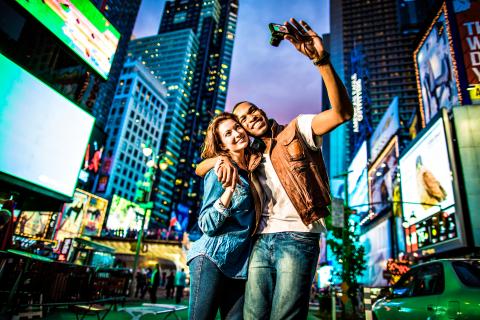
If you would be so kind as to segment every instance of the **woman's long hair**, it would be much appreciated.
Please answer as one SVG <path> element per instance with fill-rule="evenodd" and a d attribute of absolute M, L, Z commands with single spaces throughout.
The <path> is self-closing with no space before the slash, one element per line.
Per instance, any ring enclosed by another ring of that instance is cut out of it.
<path fill-rule="evenodd" d="M 206 159 L 216 157 L 221 155 L 228 156 L 228 151 L 222 149 L 221 145 L 222 145 L 220 136 L 218 130 L 219 125 L 226 120 L 232 120 L 238 123 L 238 120 L 236 116 L 230 113 L 224 112 L 214 117 L 209 124 L 206 132 L 206 136 L 202 148 L 201 158 Z"/>

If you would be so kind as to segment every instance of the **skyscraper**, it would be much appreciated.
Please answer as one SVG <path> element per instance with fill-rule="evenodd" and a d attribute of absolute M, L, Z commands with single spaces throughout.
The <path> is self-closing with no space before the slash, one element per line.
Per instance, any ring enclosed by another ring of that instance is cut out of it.
<path fill-rule="evenodd" d="M 193 31 L 198 39 L 199 47 L 193 79 L 191 98 L 186 118 L 188 125 L 183 136 L 189 138 L 183 140 L 175 182 L 171 209 L 186 211 L 193 214 L 201 203 L 201 185 L 200 180 L 194 173 L 194 164 L 200 160 L 200 152 L 207 126 L 213 115 L 223 111 L 225 107 L 237 19 L 238 7 L 238 0 L 213 0 L 209 1 L 197 0 L 176 0 L 166 2 L 159 33 L 188 29 Z"/>
<path fill-rule="evenodd" d="M 166 98 L 167 90 L 143 65 L 140 61 L 127 60 L 122 70 L 110 111 L 106 128 L 108 136 L 105 150 L 108 166 L 104 168 L 97 185 L 96 192 L 109 198 L 116 194 L 133 202 L 137 187 L 136 183 L 143 179 L 143 174 L 147 169 L 145 158 L 142 152 L 142 143 L 149 143 L 154 151 L 158 150 L 168 109 Z"/>
<path fill-rule="evenodd" d="M 166 98 L 169 106 L 169 110 L 165 122 L 165 128 L 158 151 L 163 154 L 164 159 L 168 165 L 167 169 L 158 173 L 153 195 L 154 205 L 153 215 L 159 215 L 168 220 L 175 189 L 179 186 L 184 188 L 184 183 L 177 178 L 179 169 L 186 159 L 181 156 L 185 141 L 187 145 L 191 138 L 189 131 L 190 124 L 187 119 L 192 92 L 196 62 L 198 55 L 198 39 L 191 29 L 183 29 L 131 41 L 128 51 L 129 59 L 139 59 L 152 75 L 166 86 L 168 91 Z M 186 165 L 191 166 L 191 161 Z"/>

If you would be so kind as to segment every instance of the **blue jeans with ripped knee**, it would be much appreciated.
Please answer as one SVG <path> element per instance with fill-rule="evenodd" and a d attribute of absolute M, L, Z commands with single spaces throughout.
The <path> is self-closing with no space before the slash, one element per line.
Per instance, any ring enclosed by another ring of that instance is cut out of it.
<path fill-rule="evenodd" d="M 241 279 L 234 279 L 226 277 L 216 265 L 207 256 L 201 255 L 191 260 L 189 264 L 190 272 L 190 287 L 189 320 L 214 320 L 219 310 L 222 319 L 237 320 L 243 320 L 243 310 L 245 287 L 245 280 Z"/>
<path fill-rule="evenodd" d="M 244 320 L 250 320 L 273 319 L 277 320 L 292 319 L 306 319 L 308 314 L 310 292 L 319 256 L 319 234 L 304 232 L 279 232 L 281 233 L 260 234 L 255 241 L 250 258 L 244 308 Z"/>

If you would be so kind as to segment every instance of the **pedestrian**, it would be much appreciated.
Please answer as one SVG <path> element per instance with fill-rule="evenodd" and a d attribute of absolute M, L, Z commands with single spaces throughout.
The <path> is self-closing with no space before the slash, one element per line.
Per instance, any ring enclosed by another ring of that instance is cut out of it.
<path fill-rule="evenodd" d="M 306 319 L 308 315 L 310 287 L 314 276 L 319 255 L 319 234 L 325 230 L 324 217 L 330 214 L 327 207 L 330 203 L 329 183 L 321 150 L 322 136 L 353 117 L 353 109 L 346 90 L 329 61 L 329 54 L 324 50 L 322 39 L 303 20 L 299 23 L 293 18 L 285 24 L 289 34 L 284 36 L 296 49 L 311 60 L 321 75 L 326 87 L 332 108 L 314 115 L 300 115 L 284 127 L 273 120 L 269 121 L 264 111 L 248 101 L 239 102 L 232 110 L 244 128 L 254 140 L 251 147 L 263 153 L 261 162 L 256 168 L 252 177 L 253 188 L 259 196 L 256 200 L 262 199 L 259 203 L 261 214 L 257 216 L 255 240 L 250 258 L 245 296 L 244 319 Z M 205 161 L 197 167 L 197 173 L 202 176 L 215 165 L 220 180 L 225 186 L 237 179 L 235 167 L 227 157 L 217 157 Z"/>
<path fill-rule="evenodd" d="M 228 113 L 224 113 L 215 117 L 208 126 L 202 153 L 202 158 L 210 158 L 222 154 L 230 158 L 239 174 L 239 180 L 234 181 L 228 186 L 224 188 L 218 180 L 215 170 L 211 170 L 205 175 L 203 201 L 198 220 L 198 224 L 203 233 L 202 237 L 193 243 L 187 255 L 187 262 L 190 268 L 190 305 L 189 309 L 190 319 L 215 319 L 218 309 L 222 319 L 243 319 L 243 306 L 247 269 L 251 246 L 251 238 L 255 216 L 254 204 L 249 183 L 248 164 L 251 159 L 260 160 L 260 154 L 252 155 L 248 147 L 249 140 L 246 132 L 233 115 Z"/>
<path fill-rule="evenodd" d="M 165 289 L 166 283 L 167 272 L 163 271 L 161 275 L 161 281 L 160 285 L 163 289 L 164 287 Z"/>
<path fill-rule="evenodd" d="M 175 277 L 174 271 L 171 271 L 169 275 L 167 276 L 166 281 L 166 298 L 168 299 L 173 298 L 174 293 L 174 289 Z"/>
<path fill-rule="evenodd" d="M 155 304 L 157 301 L 157 292 L 160 282 L 160 269 L 159 264 L 156 264 L 151 276 L 150 289 L 150 297 L 151 303 Z"/>
<path fill-rule="evenodd" d="M 136 276 L 136 283 L 135 298 L 136 298 L 140 295 L 141 298 L 142 294 L 142 293 L 146 283 L 146 276 L 141 268 L 140 267 L 137 271 Z"/>
<path fill-rule="evenodd" d="M 178 270 L 175 276 L 175 300 L 176 304 L 180 304 L 183 297 L 183 292 L 186 285 L 186 272 L 185 274 L 183 267 L 180 272 Z"/>

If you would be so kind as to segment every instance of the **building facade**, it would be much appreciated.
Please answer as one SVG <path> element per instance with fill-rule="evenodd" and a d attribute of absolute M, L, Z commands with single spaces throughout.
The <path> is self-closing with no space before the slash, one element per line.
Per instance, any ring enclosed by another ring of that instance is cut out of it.
<path fill-rule="evenodd" d="M 132 59 L 138 59 L 148 69 L 152 76 L 159 80 L 168 89 L 166 98 L 169 105 L 169 110 L 166 117 L 165 126 L 158 152 L 162 154 L 168 166 L 166 170 L 158 173 L 156 186 L 154 188 L 154 213 L 168 220 L 176 186 L 184 187 L 182 182 L 177 179 L 179 168 L 186 160 L 182 156 L 182 147 L 192 139 L 189 133 L 190 124 L 188 120 L 189 104 L 191 100 L 198 49 L 198 39 L 191 29 L 183 29 L 134 40 L 129 44 L 128 56 Z"/>
<path fill-rule="evenodd" d="M 160 143 L 168 110 L 168 105 L 166 100 L 167 90 L 143 65 L 140 61 L 127 60 L 121 72 L 106 127 L 108 137 L 105 149 L 106 158 L 104 167 L 96 187 L 97 193 L 107 198 L 111 198 L 115 194 L 128 200 L 134 201 L 138 181 L 144 180 L 143 175 L 147 170 L 146 159 L 142 152 L 142 144 L 149 143 L 153 150 L 158 150 Z"/>

